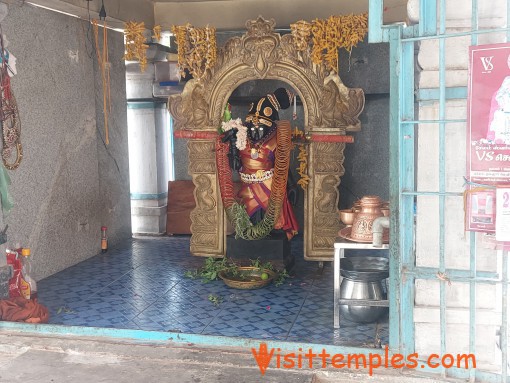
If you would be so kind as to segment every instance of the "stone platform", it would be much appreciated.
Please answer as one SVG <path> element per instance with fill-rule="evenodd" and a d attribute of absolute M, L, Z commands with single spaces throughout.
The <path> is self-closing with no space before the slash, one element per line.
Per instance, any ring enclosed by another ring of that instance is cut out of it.
<path fill-rule="evenodd" d="M 268 237 L 258 240 L 245 240 L 240 238 L 236 239 L 234 235 L 227 235 L 227 247 L 226 256 L 239 262 L 249 264 L 249 260 L 254 260 L 258 259 L 262 262 L 266 262 L 270 261 L 277 269 L 284 269 L 290 272 L 294 266 L 295 262 L 295 258 L 291 251 L 291 245 L 284 232 L 272 232 Z"/>

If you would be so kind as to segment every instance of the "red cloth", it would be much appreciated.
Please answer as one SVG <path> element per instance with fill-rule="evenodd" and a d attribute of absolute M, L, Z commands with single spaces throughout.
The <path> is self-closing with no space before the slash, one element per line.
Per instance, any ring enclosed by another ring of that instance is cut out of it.
<path fill-rule="evenodd" d="M 33 300 L 28 300 L 22 297 L 17 297 L 4 300 L 0 300 L 0 320 L 7 321 L 33 323 L 47 323 L 49 319 L 49 313 L 47 308 Z"/>

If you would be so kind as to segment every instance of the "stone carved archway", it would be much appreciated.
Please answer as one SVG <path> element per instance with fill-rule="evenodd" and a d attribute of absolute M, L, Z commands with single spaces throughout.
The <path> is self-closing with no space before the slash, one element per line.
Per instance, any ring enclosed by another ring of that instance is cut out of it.
<path fill-rule="evenodd" d="M 191 254 L 205 256 L 224 256 L 226 252 L 225 234 L 227 225 L 219 191 L 215 163 L 215 138 L 221 122 L 224 107 L 233 91 L 244 82 L 263 79 L 281 80 L 289 84 L 299 95 L 303 103 L 305 131 L 311 139 L 309 146 L 308 171 L 310 182 L 305 193 L 304 246 L 305 260 L 332 260 L 334 241 L 340 226 L 337 212 L 340 178 L 344 173 L 344 150 L 346 142 L 352 142 L 352 137 L 346 136 L 346 132 L 359 131 L 361 127 L 358 117 L 364 107 L 365 98 L 362 89 L 348 88 L 344 85 L 338 75 L 329 73 L 324 66 L 313 64 L 308 51 L 300 52 L 295 49 L 291 34 L 281 35 L 274 31 L 275 20 L 266 20 L 259 16 L 257 20 L 250 20 L 246 22 L 247 31 L 243 36 L 231 38 L 218 52 L 216 64 L 199 80 L 193 79 L 187 82 L 182 94 L 169 96 L 169 110 L 173 117 L 176 136 L 189 138 L 189 172 L 194 182 L 196 207 L 191 214 L 192 225 Z"/>

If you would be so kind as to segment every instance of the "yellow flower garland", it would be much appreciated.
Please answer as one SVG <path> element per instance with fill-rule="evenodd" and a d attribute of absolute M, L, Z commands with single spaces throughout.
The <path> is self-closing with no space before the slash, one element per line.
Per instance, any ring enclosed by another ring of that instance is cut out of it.
<path fill-rule="evenodd" d="M 188 23 L 183 26 L 172 26 L 172 33 L 176 36 L 176 40 L 178 48 L 178 64 L 183 78 L 187 69 L 193 77 L 197 79 L 202 78 L 207 70 L 213 67 L 216 61 L 217 48 L 216 45 L 216 29 L 212 27 L 197 28 Z"/>
<path fill-rule="evenodd" d="M 299 147 L 298 162 L 299 160 L 299 168 L 296 169 L 300 177 L 300 178 L 297 182 L 298 186 L 299 184 L 303 190 L 306 190 L 308 184 L 310 179 L 309 175 L 307 174 L 308 164 L 308 153 L 307 148 L 304 144 L 300 144 Z"/>
<path fill-rule="evenodd" d="M 125 60 L 131 61 L 135 60 L 139 62 L 141 71 L 144 72 L 147 65 L 146 51 L 148 47 L 146 43 L 145 30 L 145 26 L 144 22 L 139 22 L 131 21 L 126 23 L 125 24 L 124 30 L 126 50 L 124 57 Z M 153 29 L 153 38 L 158 41 L 161 39 L 161 26 L 157 25 Z"/>
<path fill-rule="evenodd" d="M 320 65 L 324 62 L 327 68 L 336 72 L 338 71 L 338 48 L 344 48 L 350 53 L 357 43 L 363 40 L 368 30 L 368 14 L 364 13 L 356 15 L 352 14 L 339 16 L 331 16 L 327 19 L 316 19 L 311 23 L 302 20 L 290 25 L 292 34 L 294 38 L 294 45 L 298 51 L 304 51 L 312 40 L 312 46 L 311 57 L 313 62 Z"/>

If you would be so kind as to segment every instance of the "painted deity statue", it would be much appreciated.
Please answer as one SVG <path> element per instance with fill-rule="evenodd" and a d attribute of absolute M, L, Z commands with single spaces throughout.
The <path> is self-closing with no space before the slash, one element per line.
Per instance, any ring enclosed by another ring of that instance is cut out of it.
<path fill-rule="evenodd" d="M 244 122 L 247 128 L 247 142 L 243 150 L 236 150 L 234 133 L 225 136 L 224 141 L 230 140 L 229 164 L 232 169 L 239 171 L 241 186 L 237 196 L 244 206 L 253 224 L 261 222 L 268 207 L 272 189 L 275 163 L 275 152 L 277 148 L 278 113 L 279 109 L 287 109 L 291 104 L 294 95 L 285 88 L 279 88 L 273 94 L 269 94 L 250 106 L 250 110 Z M 298 231 L 298 224 L 290 202 L 295 203 L 296 193 L 296 188 L 289 188 L 283 198 L 281 213 L 275 223 L 273 228 L 283 230 L 290 240 Z"/>

